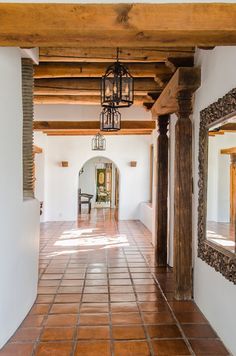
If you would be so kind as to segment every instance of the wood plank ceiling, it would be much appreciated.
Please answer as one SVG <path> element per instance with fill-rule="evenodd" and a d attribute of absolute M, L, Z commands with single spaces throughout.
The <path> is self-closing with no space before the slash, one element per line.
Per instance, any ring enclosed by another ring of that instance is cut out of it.
<path fill-rule="evenodd" d="M 40 63 L 35 68 L 35 83 L 34 100 L 36 104 L 75 104 L 100 105 L 100 78 L 108 64 L 116 60 L 116 48 L 120 47 L 120 61 L 125 62 L 135 79 L 135 105 L 143 105 L 147 110 L 151 109 L 178 67 L 192 67 L 194 54 L 196 46 L 209 49 L 217 45 L 236 45 L 236 4 L 98 4 L 40 4 L 0 3 L 0 46 L 18 46 L 23 48 L 40 47 Z"/>
<path fill-rule="evenodd" d="M 100 85 L 101 77 L 110 63 L 116 60 L 116 47 L 96 49 L 98 48 L 46 48 L 42 47 L 40 50 L 40 61 L 39 65 L 35 66 L 35 76 L 34 100 L 35 104 L 65 104 L 100 105 Z M 178 67 L 183 66 L 193 66 L 194 47 L 187 47 L 171 48 L 161 47 L 159 48 L 142 48 L 138 49 L 132 48 L 120 48 L 120 61 L 126 64 L 134 78 L 134 88 L 135 92 L 134 105 L 144 106 L 146 110 L 150 110 L 155 102 Z M 74 129 L 72 130 L 68 122 L 61 128 L 57 127 L 52 128 L 50 124 L 46 129 L 43 123 L 37 125 L 37 130 L 42 130 L 48 135 L 69 135 L 94 134 L 95 128 L 88 124 L 86 127 Z M 150 134 L 155 126 L 148 127 L 141 121 L 139 126 L 136 121 L 129 127 L 120 131 L 119 134 Z"/>

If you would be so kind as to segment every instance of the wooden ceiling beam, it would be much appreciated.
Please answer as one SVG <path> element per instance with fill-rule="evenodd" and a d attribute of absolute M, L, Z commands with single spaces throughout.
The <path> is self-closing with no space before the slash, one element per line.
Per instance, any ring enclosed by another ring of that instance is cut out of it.
<path fill-rule="evenodd" d="M 97 96 L 100 92 L 101 82 L 100 78 L 53 78 L 48 79 L 35 79 L 35 94 L 40 95 L 59 95 L 61 90 L 61 95 L 71 95 L 84 92 L 92 93 L 97 92 L 93 94 Z M 143 94 L 148 92 L 161 90 L 160 88 L 153 78 L 136 78 L 134 81 L 134 89 L 135 93 Z"/>
<path fill-rule="evenodd" d="M 122 129 L 118 131 L 112 132 L 103 132 L 98 129 L 94 130 L 64 130 L 66 131 L 60 130 L 47 130 L 43 131 L 43 133 L 48 135 L 49 136 L 93 136 L 99 132 L 103 135 L 107 136 L 108 135 L 150 135 L 152 134 L 152 130 L 148 129 L 144 129 L 130 130 Z"/>
<path fill-rule="evenodd" d="M 100 98 L 99 96 L 89 95 L 82 95 L 78 96 L 76 95 L 35 95 L 34 98 L 34 104 L 60 104 L 91 105 L 100 105 Z M 134 105 L 142 105 L 143 102 L 148 100 L 149 99 L 145 96 L 141 95 L 142 96 L 135 95 L 134 100 Z"/>
<path fill-rule="evenodd" d="M 144 47 L 199 46 L 236 45 L 236 4 L 230 3 L 207 3 L 163 4 L 92 4 L 8 3 L 0 3 L 0 46 L 43 47 L 57 46 L 64 47 L 69 45 L 77 47 L 114 47 L 114 42 L 118 48 L 130 46 L 140 48 Z"/>
<path fill-rule="evenodd" d="M 99 121 L 35 121 L 34 120 L 33 125 L 35 131 L 64 130 L 62 131 L 69 130 L 98 130 L 99 128 Z M 146 129 L 150 130 L 155 129 L 156 125 L 156 121 L 154 120 L 130 120 L 132 121 L 127 120 L 123 120 L 122 123 L 122 129 L 130 129 L 134 130 L 135 129 L 142 130 Z"/>
<path fill-rule="evenodd" d="M 110 63 L 105 63 L 40 63 L 40 65 L 34 67 L 34 78 L 67 78 L 98 77 L 100 78 L 105 72 Z M 127 63 L 128 68 L 133 77 L 153 77 L 153 78 L 157 75 L 171 75 L 171 70 L 163 63 Z"/>
<path fill-rule="evenodd" d="M 156 101 L 151 109 L 152 113 L 152 117 L 156 117 L 162 115 L 178 112 L 179 107 L 178 102 L 178 95 L 180 92 L 187 91 L 193 94 L 201 84 L 201 73 L 200 68 L 195 67 L 191 68 L 179 67 L 169 82 L 165 87 L 160 96 Z"/>
<path fill-rule="evenodd" d="M 95 47 L 87 48 L 78 47 L 78 46 L 76 47 L 65 47 L 67 48 L 55 47 L 51 48 L 43 47 L 40 48 L 40 62 L 78 62 L 76 63 L 82 62 L 84 63 L 89 62 L 98 63 L 103 62 L 110 63 L 116 60 L 116 47 L 108 48 L 110 47 L 94 48 Z M 193 56 L 195 51 L 194 47 L 156 47 L 151 48 L 119 48 L 119 57 L 120 61 L 125 62 L 131 62 L 148 63 L 165 62 L 169 57 L 172 58 L 176 57 L 180 58 L 189 57 Z"/>
<path fill-rule="evenodd" d="M 168 57 L 165 63 L 168 68 L 174 73 L 177 69 L 177 68 L 182 67 L 193 67 L 194 65 L 194 57 L 192 56 L 188 56 L 190 57 Z"/>

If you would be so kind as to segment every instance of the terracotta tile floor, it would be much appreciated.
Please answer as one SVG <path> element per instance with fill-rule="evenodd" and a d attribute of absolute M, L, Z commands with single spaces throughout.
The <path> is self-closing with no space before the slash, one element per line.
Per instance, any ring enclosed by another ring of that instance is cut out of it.
<path fill-rule="evenodd" d="M 173 300 L 173 275 L 171 269 L 156 268 L 154 261 L 154 250 L 151 244 L 149 231 L 138 221 L 122 221 L 117 224 L 109 210 L 94 210 L 90 217 L 83 213 L 78 223 L 68 222 L 55 222 L 41 224 L 40 272 L 38 297 L 29 314 L 6 346 L 0 352 L 0 356 L 57 355 L 62 356 L 81 355 L 100 356 L 113 355 L 117 356 L 174 355 L 229 355 L 226 349 L 204 317 L 193 302 L 177 302 Z"/>

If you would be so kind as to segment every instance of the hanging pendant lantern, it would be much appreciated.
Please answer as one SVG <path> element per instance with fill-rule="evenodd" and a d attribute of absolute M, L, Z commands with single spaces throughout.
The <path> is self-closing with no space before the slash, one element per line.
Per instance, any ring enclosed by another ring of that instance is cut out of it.
<path fill-rule="evenodd" d="M 119 54 L 119 49 L 117 49 L 117 62 L 109 66 L 106 71 L 104 76 L 102 76 L 101 85 L 101 105 L 104 107 L 110 107 L 112 106 L 116 108 L 127 107 L 131 106 L 133 104 L 134 92 L 134 84 L 133 78 L 126 67 L 121 63 L 120 63 L 118 58 Z"/>
<path fill-rule="evenodd" d="M 92 150 L 100 151 L 104 151 L 106 148 L 106 141 L 104 136 L 103 136 L 99 133 L 97 133 L 92 140 Z"/>
<path fill-rule="evenodd" d="M 100 130 L 103 131 L 117 131 L 121 129 L 121 115 L 118 110 L 114 107 L 104 107 L 100 115 Z"/>

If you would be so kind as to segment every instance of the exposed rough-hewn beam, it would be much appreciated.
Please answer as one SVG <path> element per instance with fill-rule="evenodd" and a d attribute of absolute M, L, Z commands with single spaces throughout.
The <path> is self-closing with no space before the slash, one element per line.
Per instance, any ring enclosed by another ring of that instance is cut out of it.
<path fill-rule="evenodd" d="M 0 3 L 0 46 L 49 46 L 90 46 L 96 47 L 107 46 L 112 46 L 126 47 L 131 45 L 135 47 L 178 46 L 193 46 L 236 45 L 236 4 L 218 3 L 153 4 L 76 4 Z"/>
<path fill-rule="evenodd" d="M 98 120 L 96 121 L 34 121 L 34 129 L 35 131 L 54 130 L 90 130 L 99 129 L 99 122 Z M 122 129 L 133 129 L 131 130 L 138 129 L 155 129 L 157 123 L 153 120 L 148 121 L 148 120 L 143 121 L 141 120 L 133 120 L 129 121 L 127 120 L 123 120 L 122 123 Z"/>
<path fill-rule="evenodd" d="M 98 133 L 100 129 L 98 129 L 94 130 L 46 130 L 42 132 L 46 134 L 49 136 L 92 136 Z M 152 130 L 148 129 L 138 129 L 134 130 L 130 129 L 121 129 L 121 130 L 113 132 L 99 132 L 103 135 L 148 135 L 152 134 Z"/>
<path fill-rule="evenodd" d="M 99 96 L 87 95 L 79 95 L 81 96 L 73 95 L 47 95 L 49 96 L 43 95 L 35 95 L 34 98 L 34 103 L 37 104 L 75 104 L 96 105 L 100 105 L 100 98 Z M 144 101 L 148 100 L 149 99 L 145 96 L 135 96 L 134 99 L 134 104 L 137 105 L 142 105 Z"/>
<path fill-rule="evenodd" d="M 168 57 L 168 58 L 165 63 L 168 68 L 173 72 L 175 72 L 177 68 L 182 67 L 193 67 L 194 65 L 194 57 L 192 56 L 187 57 L 187 56 L 185 57 Z"/>
<path fill-rule="evenodd" d="M 42 63 L 35 67 L 34 78 L 63 78 L 63 77 L 67 78 L 74 77 L 72 78 L 91 77 L 101 77 L 105 72 L 110 63 L 104 62 L 106 63 Z M 166 75 L 170 75 L 172 74 L 170 69 L 166 67 L 164 63 L 127 63 L 128 68 L 133 77 L 154 77 L 157 75 L 161 76 Z"/>
<path fill-rule="evenodd" d="M 76 91 L 87 91 L 91 92 L 94 91 L 100 93 L 101 82 L 100 78 L 54 78 L 52 79 L 39 79 L 35 80 L 35 93 L 41 89 L 45 91 L 40 94 L 52 95 L 56 93 L 52 91 L 60 90 L 62 91 L 62 95 L 66 94 L 66 89 L 71 93 L 67 92 L 68 95 L 72 95 L 73 91 L 77 95 Z M 153 78 L 135 78 L 134 83 L 134 89 L 135 93 L 139 94 L 146 93 L 150 91 L 156 91 L 160 88 Z"/>
<path fill-rule="evenodd" d="M 40 61 L 43 62 L 112 62 L 116 61 L 116 47 L 109 48 L 111 47 L 94 48 L 70 47 L 63 48 L 59 47 L 50 48 L 44 47 L 46 48 L 40 48 Z M 123 62 L 143 62 L 145 63 L 150 62 L 161 62 L 165 61 L 170 57 L 178 57 L 194 56 L 194 47 L 156 47 L 151 48 L 129 48 L 119 48 L 119 59 Z"/>
<path fill-rule="evenodd" d="M 152 106 L 153 106 L 154 102 L 145 102 L 144 101 L 143 106 L 146 110 L 147 111 L 151 110 Z"/>
<path fill-rule="evenodd" d="M 169 82 L 164 89 L 160 96 L 156 101 L 151 110 L 154 118 L 160 115 L 168 114 L 173 113 L 178 111 L 179 106 L 177 98 L 178 97 L 178 93 L 184 90 L 187 90 L 193 93 L 200 86 L 201 80 L 201 73 L 200 68 L 190 68 L 180 67 L 175 73 Z"/>

